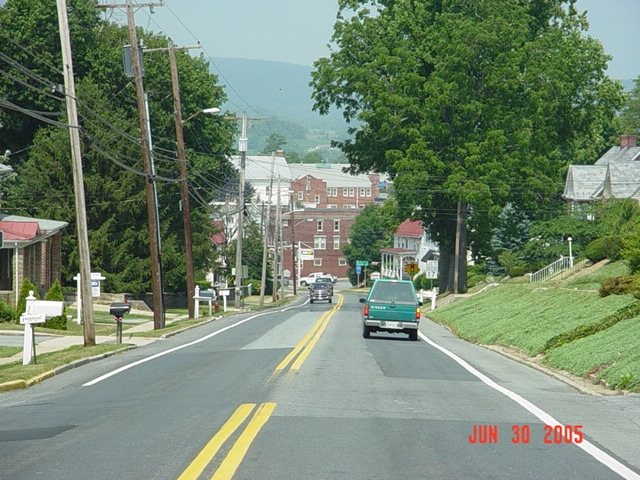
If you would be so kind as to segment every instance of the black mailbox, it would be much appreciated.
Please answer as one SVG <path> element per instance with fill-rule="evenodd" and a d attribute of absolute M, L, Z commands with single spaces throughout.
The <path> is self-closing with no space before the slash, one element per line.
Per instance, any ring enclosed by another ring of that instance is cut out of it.
<path fill-rule="evenodd" d="M 124 302 L 115 302 L 110 304 L 110 314 L 120 318 L 126 313 L 129 313 L 131 309 L 131 304 Z"/>

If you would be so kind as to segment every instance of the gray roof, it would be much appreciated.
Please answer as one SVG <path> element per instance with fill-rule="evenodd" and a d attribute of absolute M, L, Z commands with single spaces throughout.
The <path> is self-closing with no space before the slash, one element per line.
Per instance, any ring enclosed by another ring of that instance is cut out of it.
<path fill-rule="evenodd" d="M 595 165 L 606 165 L 611 163 L 630 162 L 639 160 L 640 152 L 640 147 L 623 147 L 617 146 L 611 148 L 601 157 L 596 161 Z"/>
<path fill-rule="evenodd" d="M 571 165 L 568 170 L 563 197 L 567 200 L 576 202 L 593 200 L 595 195 L 602 190 L 607 171 L 607 166 L 599 165 Z"/>
<path fill-rule="evenodd" d="M 343 168 L 347 168 L 348 164 L 319 164 L 287 163 L 285 157 L 275 156 L 274 179 L 280 177 L 283 181 L 288 182 L 310 175 L 327 183 L 327 187 L 358 187 L 367 188 L 371 187 L 371 182 L 367 174 L 360 174 L 355 176 L 342 172 Z M 248 155 L 246 159 L 245 178 L 253 184 L 268 184 L 271 174 L 271 167 L 273 159 L 271 156 L 260 156 Z M 240 165 L 240 156 L 232 156 L 231 161 L 237 169 Z"/>
<path fill-rule="evenodd" d="M 640 198 L 640 147 L 636 146 L 630 147 L 615 146 L 610 149 L 592 165 L 571 165 L 567 173 L 563 198 L 568 201 L 573 202 L 589 201 L 599 198 Z"/>
<path fill-rule="evenodd" d="M 288 165 L 293 179 L 301 178 L 310 175 L 326 182 L 328 188 L 358 187 L 367 188 L 371 188 L 371 181 L 367 174 L 360 174 L 355 176 L 347 173 L 343 173 L 343 168 L 347 168 L 348 164 L 304 164 L 292 163 Z"/>
<path fill-rule="evenodd" d="M 636 198 L 640 189 L 640 162 L 624 162 L 622 163 L 609 163 L 606 175 L 602 194 L 606 198 Z"/>

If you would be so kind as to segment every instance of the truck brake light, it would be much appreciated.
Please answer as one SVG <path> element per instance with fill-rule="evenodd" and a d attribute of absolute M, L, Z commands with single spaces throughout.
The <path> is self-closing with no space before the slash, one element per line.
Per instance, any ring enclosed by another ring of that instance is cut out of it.
<path fill-rule="evenodd" d="M 417 307 L 416 310 L 416 319 L 419 320 L 420 318 L 421 312 L 420 307 Z"/>
<path fill-rule="evenodd" d="M 369 313 L 369 307 L 366 303 L 364 307 L 364 312 L 363 312 L 365 317 L 367 317 Z"/>

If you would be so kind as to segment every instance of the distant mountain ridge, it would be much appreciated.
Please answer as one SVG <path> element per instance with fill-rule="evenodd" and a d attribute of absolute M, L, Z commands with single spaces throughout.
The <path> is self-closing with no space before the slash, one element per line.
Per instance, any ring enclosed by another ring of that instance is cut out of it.
<path fill-rule="evenodd" d="M 346 124 L 340 112 L 333 110 L 326 116 L 321 116 L 312 110 L 313 102 L 311 97 L 312 89 L 310 85 L 312 67 L 271 61 L 216 57 L 211 59 L 211 72 L 217 75 L 229 99 L 223 107 L 239 114 L 246 112 L 249 116 L 276 117 L 281 120 L 299 124 L 308 129 L 334 130 L 340 132 L 346 132 Z"/>

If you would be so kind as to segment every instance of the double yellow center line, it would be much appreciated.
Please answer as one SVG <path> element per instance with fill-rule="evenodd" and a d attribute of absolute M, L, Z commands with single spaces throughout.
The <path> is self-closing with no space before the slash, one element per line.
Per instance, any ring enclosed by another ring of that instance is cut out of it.
<path fill-rule="evenodd" d="M 256 410 L 256 404 L 241 404 L 228 420 L 207 444 L 177 480 L 194 480 L 198 478 L 213 459 L 223 445 L 246 421 L 255 408 L 255 413 L 211 478 L 211 480 L 228 480 L 232 478 L 248 450 L 251 444 L 271 416 L 276 406 L 275 403 L 267 402 L 259 405 Z M 338 301 L 332 309 L 324 313 L 307 334 L 294 348 L 276 368 L 274 376 L 283 371 L 291 364 L 290 370 L 298 370 L 318 341 L 328 324 L 331 318 L 343 303 L 343 295 L 338 295 Z"/>
<path fill-rule="evenodd" d="M 233 446 L 218 469 L 211 478 L 215 480 L 231 479 L 248 450 L 250 445 L 275 409 L 276 403 L 263 403 L 259 407 L 247 426 Z M 257 404 L 244 404 L 239 406 L 231 417 L 208 443 L 177 480 L 190 480 L 197 479 L 222 446 L 235 431 L 243 424 Z"/>
<path fill-rule="evenodd" d="M 298 370 L 315 346 L 328 324 L 331 318 L 341 306 L 343 302 L 343 295 L 338 295 L 338 301 L 334 307 L 323 314 L 308 333 L 304 337 L 275 369 L 275 375 L 286 369 L 289 364 L 291 364 L 290 370 Z"/>

